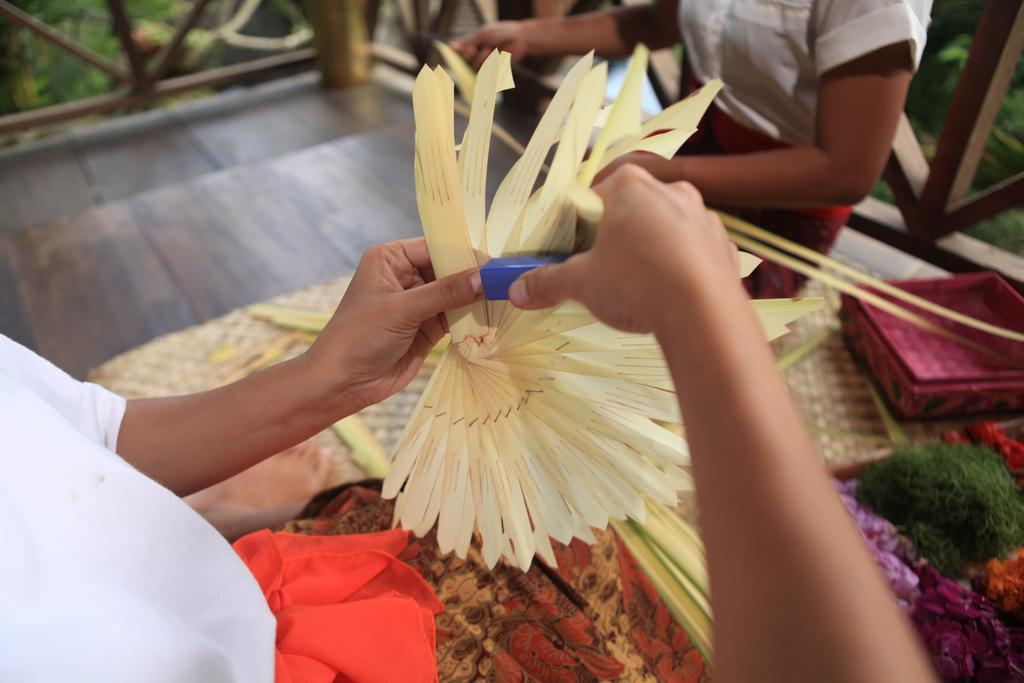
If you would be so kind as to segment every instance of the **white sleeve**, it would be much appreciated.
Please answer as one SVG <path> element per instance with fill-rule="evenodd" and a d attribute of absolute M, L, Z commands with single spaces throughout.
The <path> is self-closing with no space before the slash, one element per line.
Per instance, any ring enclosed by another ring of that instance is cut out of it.
<path fill-rule="evenodd" d="M 89 439 L 102 445 L 116 453 L 117 438 L 126 407 L 126 399 L 93 383 L 77 381 L 48 361 L 0 333 L 0 373 L 6 374 L 48 403 Z"/>
<path fill-rule="evenodd" d="M 815 10 L 815 30 L 814 55 L 817 72 L 819 76 L 832 69 L 888 45 L 907 41 L 911 42 L 911 55 L 915 72 L 918 67 L 926 42 L 932 0 L 817 0 Z"/>

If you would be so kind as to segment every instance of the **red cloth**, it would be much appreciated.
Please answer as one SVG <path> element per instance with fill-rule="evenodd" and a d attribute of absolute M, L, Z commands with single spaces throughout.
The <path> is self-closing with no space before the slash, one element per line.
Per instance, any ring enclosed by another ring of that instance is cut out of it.
<path fill-rule="evenodd" d="M 396 558 L 408 545 L 409 531 L 395 529 L 377 533 L 316 537 L 259 530 L 236 541 L 234 547 L 255 576 L 277 621 L 275 664 L 277 683 L 437 681 L 434 616 L 444 609 L 421 574 Z"/>

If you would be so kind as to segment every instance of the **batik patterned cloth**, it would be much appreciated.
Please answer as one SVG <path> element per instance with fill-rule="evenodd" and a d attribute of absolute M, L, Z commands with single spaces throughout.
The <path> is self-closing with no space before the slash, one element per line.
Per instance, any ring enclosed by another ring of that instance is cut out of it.
<path fill-rule="evenodd" d="M 466 558 L 439 555 L 433 531 L 410 544 L 398 557 L 418 571 L 433 588 L 445 609 L 436 617 L 438 674 L 441 682 L 482 680 L 564 682 L 614 680 L 696 683 L 710 680 L 708 667 L 683 630 L 676 623 L 645 575 L 611 530 L 597 534 L 597 543 L 591 546 L 575 539 L 568 547 L 553 542 L 559 566 L 550 569 L 537 559 L 528 573 L 502 564 L 488 571 L 477 548 L 472 545 Z M 391 528 L 394 501 L 380 499 L 379 482 L 364 482 L 326 491 L 315 498 L 298 519 L 286 525 L 285 532 L 320 535 L 369 533 Z"/>

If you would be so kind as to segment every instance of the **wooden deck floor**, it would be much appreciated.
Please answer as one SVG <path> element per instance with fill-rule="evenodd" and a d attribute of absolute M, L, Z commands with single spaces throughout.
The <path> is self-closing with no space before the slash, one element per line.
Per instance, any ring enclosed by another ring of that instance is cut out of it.
<path fill-rule="evenodd" d="M 126 116 L 0 153 L 0 230 L 48 221 L 62 215 L 241 164 L 259 161 L 339 138 L 410 119 L 409 95 L 399 88 L 382 86 L 383 81 L 393 83 L 400 76 L 382 70 L 387 75 L 379 81 L 343 91 L 326 92 L 318 87 L 316 73 L 310 72 L 247 89 L 239 89 L 177 106 Z"/>

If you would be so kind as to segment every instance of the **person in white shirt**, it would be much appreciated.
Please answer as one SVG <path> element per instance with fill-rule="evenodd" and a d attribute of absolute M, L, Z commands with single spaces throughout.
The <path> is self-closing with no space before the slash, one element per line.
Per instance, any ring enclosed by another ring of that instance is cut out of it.
<path fill-rule="evenodd" d="M 825 253 L 852 212 L 850 207 L 870 193 L 887 160 L 912 73 L 916 70 L 924 50 L 932 0 L 655 0 L 651 3 L 561 18 L 498 22 L 451 43 L 475 67 L 496 47 L 510 52 L 516 61 L 530 55 L 572 55 L 594 50 L 603 56 L 624 56 L 640 41 L 655 50 L 681 43 L 692 84 L 720 77 L 725 84 L 704 122 L 698 138 L 684 146 L 682 155 L 669 160 L 643 153 L 629 155 L 607 169 L 605 175 L 622 163 L 635 163 L 665 182 L 685 180 L 696 186 L 708 202 Z M 776 266 L 760 267 L 746 284 L 754 296 L 792 297 L 804 279 Z"/>

